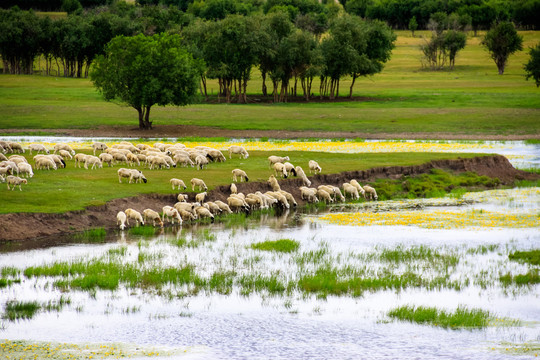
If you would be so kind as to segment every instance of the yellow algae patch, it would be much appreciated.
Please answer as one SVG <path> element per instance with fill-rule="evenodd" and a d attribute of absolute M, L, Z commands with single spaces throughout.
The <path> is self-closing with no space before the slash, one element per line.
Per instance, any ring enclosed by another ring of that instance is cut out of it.
<path fill-rule="evenodd" d="M 327 214 L 318 219 L 333 224 L 355 226 L 371 226 L 375 225 L 396 226 L 414 226 L 432 229 L 449 229 L 473 227 L 490 228 L 523 228 L 540 227 L 540 219 L 538 215 L 532 214 L 512 214 L 479 210 L 466 211 L 462 212 L 456 211 L 411 211 L 389 212 L 374 213 L 366 212 Z"/>

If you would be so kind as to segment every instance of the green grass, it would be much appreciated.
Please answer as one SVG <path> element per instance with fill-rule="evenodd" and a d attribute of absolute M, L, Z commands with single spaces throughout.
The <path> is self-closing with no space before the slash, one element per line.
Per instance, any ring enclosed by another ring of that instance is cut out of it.
<path fill-rule="evenodd" d="M 392 310 L 387 315 L 394 319 L 416 323 L 454 329 L 459 328 L 484 328 L 488 326 L 491 315 L 489 312 L 479 309 L 467 309 L 459 306 L 454 312 L 448 312 L 432 307 L 425 307 L 403 306 Z"/>
<path fill-rule="evenodd" d="M 151 170 L 140 167 L 148 180 L 147 184 L 141 183 L 135 184 L 119 183 L 117 173 L 119 166 L 92 170 L 74 167 L 74 160 L 68 160 L 66 168 L 55 171 L 37 170 L 22 191 L 8 191 L 5 185 L 0 186 L 0 195 L 2 202 L 0 213 L 27 212 L 60 213 L 67 211 L 80 210 L 92 205 L 101 205 L 112 199 L 151 193 L 176 194 L 171 188 L 169 180 L 174 177 L 183 179 L 187 184 L 192 177 L 202 178 L 211 189 L 219 185 L 229 184 L 232 180 L 230 171 L 234 168 L 241 168 L 247 172 L 251 181 L 266 181 L 272 172 L 267 165 L 268 152 L 251 151 L 249 159 L 234 158 L 222 163 L 212 163 L 204 171 L 199 171 L 194 168 L 173 168 L 169 170 Z M 359 155 L 318 152 L 289 151 L 281 155 L 288 155 L 294 164 L 305 164 L 314 157 L 324 168 L 326 173 L 337 173 L 350 170 L 363 170 L 379 166 L 396 166 L 419 165 L 433 160 L 463 158 L 478 156 L 477 154 L 421 153 L 371 153 Z M 25 154 L 30 163 L 34 163 L 30 155 Z"/>
<path fill-rule="evenodd" d="M 144 226 L 135 226 L 128 229 L 129 234 L 134 235 L 150 237 L 155 235 L 158 230 L 152 226 L 146 225 L 142 225 Z"/>
<path fill-rule="evenodd" d="M 513 275 L 509 273 L 502 275 L 499 279 L 502 285 L 507 287 L 513 285 L 515 285 L 519 287 L 535 285 L 540 283 L 540 274 L 538 269 L 533 269 L 524 274 Z"/>
<path fill-rule="evenodd" d="M 30 319 L 41 309 L 41 305 L 35 301 L 23 302 L 25 301 L 8 301 L 5 305 L 4 309 L 4 313 L 2 317 L 10 321 L 14 321 L 22 319 Z"/>
<path fill-rule="evenodd" d="M 532 265 L 540 265 L 540 249 L 532 249 L 534 250 L 526 251 L 517 251 L 510 254 L 509 255 L 509 259 L 515 261 L 528 263 Z"/>
<path fill-rule="evenodd" d="M 279 252 L 286 253 L 290 253 L 294 252 L 298 250 L 300 246 L 299 242 L 295 240 L 285 239 L 282 239 L 274 241 L 267 241 L 251 244 L 250 248 L 257 250 Z"/>
<path fill-rule="evenodd" d="M 74 240 L 76 241 L 93 242 L 104 242 L 107 233 L 105 229 L 102 227 L 98 228 L 96 228 L 85 230 L 84 232 L 80 233 L 74 235 Z"/>
<path fill-rule="evenodd" d="M 537 137 L 540 132 L 540 90 L 530 81 L 525 81 L 523 65 L 529 58 L 525 50 L 510 56 L 505 75 L 498 75 L 495 65 L 484 48 L 480 45 L 481 37 L 469 37 L 467 45 L 458 55 L 454 71 L 428 71 L 421 69 L 419 44 L 423 41 L 420 37 L 412 38 L 408 31 L 397 31 L 398 37 L 392 57 L 381 74 L 357 81 L 353 96 L 366 98 L 362 101 L 329 103 L 304 103 L 270 104 L 252 103 L 248 105 L 224 104 L 197 104 L 185 107 L 152 107 L 152 116 L 155 126 L 166 124 L 209 126 L 225 129 L 232 129 L 363 132 L 367 134 L 390 133 L 405 137 L 419 133 L 427 134 L 444 133 L 482 138 L 486 135 L 531 135 Z M 0 116 L 3 129 L 28 129 L 95 128 L 102 125 L 134 128 L 137 124 L 136 110 L 128 107 L 105 102 L 88 79 L 73 79 L 38 76 L 0 75 Z M 253 71 L 248 86 L 249 99 L 260 98 L 261 78 L 259 71 Z M 521 32 L 524 38 L 524 48 L 535 45 L 540 39 L 540 31 Z M 346 95 L 351 79 L 341 79 L 341 95 Z M 215 95 L 218 88 L 216 80 L 208 80 L 208 91 Z M 318 82 L 314 80 L 313 90 L 318 92 Z"/>

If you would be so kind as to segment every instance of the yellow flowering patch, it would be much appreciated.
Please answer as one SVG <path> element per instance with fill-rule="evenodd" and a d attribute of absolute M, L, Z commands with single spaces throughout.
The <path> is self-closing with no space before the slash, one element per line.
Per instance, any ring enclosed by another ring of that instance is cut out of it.
<path fill-rule="evenodd" d="M 534 214 L 512 214 L 479 210 L 465 211 L 456 211 L 438 210 L 436 211 L 410 211 L 388 212 L 373 213 L 367 212 L 345 213 L 328 214 L 320 217 L 320 220 L 333 224 L 355 226 L 414 226 L 433 229 L 448 229 L 474 227 L 489 228 L 521 228 L 540 227 L 540 219 L 538 215 Z"/>

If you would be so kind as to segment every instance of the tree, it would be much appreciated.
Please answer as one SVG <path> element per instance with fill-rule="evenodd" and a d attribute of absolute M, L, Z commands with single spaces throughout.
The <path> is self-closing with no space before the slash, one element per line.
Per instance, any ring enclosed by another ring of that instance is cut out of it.
<path fill-rule="evenodd" d="M 525 64 L 524 68 L 527 74 L 526 79 L 533 78 L 535 81 L 537 87 L 540 87 L 540 42 L 534 48 L 530 48 L 529 52 L 530 56 L 529 62 Z"/>
<path fill-rule="evenodd" d="M 408 29 L 412 32 L 412 36 L 414 37 L 414 33 L 418 28 L 418 24 L 415 16 L 413 16 L 410 20 L 408 25 Z"/>
<path fill-rule="evenodd" d="M 511 22 L 501 22 L 488 31 L 482 42 L 482 43 L 488 50 L 492 58 L 495 62 L 499 71 L 499 75 L 503 75 L 509 56 L 517 51 L 523 50 L 522 49 L 523 38 L 517 32 L 514 26 Z"/>
<path fill-rule="evenodd" d="M 139 129 L 151 129 L 153 124 L 149 120 L 150 110 L 153 105 L 157 104 L 163 106 L 170 104 L 181 106 L 186 105 L 192 102 L 197 88 L 198 68 L 191 54 L 181 47 L 181 39 L 179 35 L 171 35 L 163 33 L 151 36 L 138 35 L 133 37 L 117 36 L 107 45 L 105 55 L 97 56 L 90 73 L 90 77 L 96 87 L 104 96 L 107 101 L 118 100 L 136 109 L 139 116 Z"/>

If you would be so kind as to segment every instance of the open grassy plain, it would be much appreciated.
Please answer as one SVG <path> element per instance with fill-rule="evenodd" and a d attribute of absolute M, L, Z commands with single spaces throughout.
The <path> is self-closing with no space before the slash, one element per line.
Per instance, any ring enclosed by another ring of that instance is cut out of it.
<path fill-rule="evenodd" d="M 353 95 L 357 101 L 332 103 L 326 102 L 271 104 L 261 97 L 261 78 L 257 70 L 253 71 L 248 90 L 251 103 L 247 105 L 223 104 L 203 102 L 185 107 L 153 107 L 151 115 L 154 125 L 188 125 L 209 126 L 226 129 L 305 131 L 338 131 L 370 134 L 394 133 L 402 139 L 409 134 L 459 134 L 481 138 L 490 135 L 540 136 L 540 91 L 532 81 L 525 81 L 523 65 L 528 59 L 528 51 L 521 51 L 510 57 L 508 66 L 503 77 L 497 74 L 496 66 L 480 43 L 483 33 L 476 37 L 469 37 L 466 48 L 458 54 L 455 70 L 429 71 L 421 68 L 419 46 L 427 32 L 418 32 L 416 37 L 411 37 L 410 32 L 398 31 L 398 37 L 392 58 L 381 74 L 357 81 Z M 21 76 L 1 75 L 0 80 L 0 129 L 64 129 L 69 128 L 90 129 L 103 126 L 137 127 L 136 111 L 132 108 L 104 101 L 88 79 L 77 79 L 42 76 Z M 540 41 L 540 32 L 521 32 L 524 38 L 524 48 L 527 49 Z M 340 95 L 348 94 L 350 79 L 342 79 Z M 216 81 L 211 80 L 208 84 L 209 93 L 215 95 L 218 87 Z M 315 80 L 313 90 L 317 95 L 319 85 Z"/>

